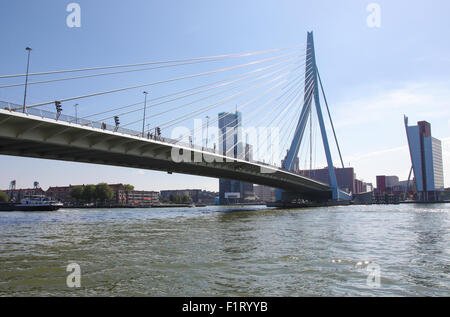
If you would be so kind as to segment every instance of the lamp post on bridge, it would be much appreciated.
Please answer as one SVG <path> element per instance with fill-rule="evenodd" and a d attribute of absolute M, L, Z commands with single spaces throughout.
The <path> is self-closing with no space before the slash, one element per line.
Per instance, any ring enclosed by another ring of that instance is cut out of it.
<path fill-rule="evenodd" d="M 206 138 L 206 148 L 208 148 L 208 134 L 209 122 L 209 118 L 211 117 L 207 116 L 206 115 L 207 123 Z"/>
<path fill-rule="evenodd" d="M 143 92 L 143 93 L 145 96 L 144 106 L 143 119 L 142 133 L 142 137 L 144 137 L 145 130 L 145 126 L 146 112 L 146 104 L 147 96 L 148 92 L 146 91 Z"/>
<path fill-rule="evenodd" d="M 75 123 L 77 124 L 78 123 L 77 116 L 77 106 L 79 105 L 77 102 L 75 105 L 74 103 L 75 113 Z"/>
<path fill-rule="evenodd" d="M 30 54 L 32 49 L 30 47 L 26 47 L 26 49 L 28 52 L 27 67 L 26 76 L 25 85 L 24 96 L 23 109 L 23 113 L 26 113 L 26 100 L 27 90 L 28 78 L 29 70 L 30 58 Z"/>

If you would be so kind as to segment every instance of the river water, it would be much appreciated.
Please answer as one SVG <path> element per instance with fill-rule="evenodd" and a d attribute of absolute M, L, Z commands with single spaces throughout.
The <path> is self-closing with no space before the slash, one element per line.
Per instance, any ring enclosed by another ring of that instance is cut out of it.
<path fill-rule="evenodd" d="M 25 213 L 21 212 L 0 213 L 0 296 L 112 296 L 391 296 L 450 296 L 450 204 L 430 205 L 395 205 L 349 206 L 287 210 L 268 209 L 262 206 L 147 209 L 64 209 L 54 212 Z M 80 266 L 80 288 L 67 287 L 67 265 L 74 262 Z"/>

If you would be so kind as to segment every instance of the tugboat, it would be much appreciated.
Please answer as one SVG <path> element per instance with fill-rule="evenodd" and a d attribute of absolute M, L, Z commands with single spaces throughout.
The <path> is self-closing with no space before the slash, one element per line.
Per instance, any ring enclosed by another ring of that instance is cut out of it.
<path fill-rule="evenodd" d="M 51 200 L 51 199 L 43 195 L 29 195 L 31 196 L 26 196 L 22 199 L 21 199 L 20 203 L 12 203 L 2 204 L 0 207 L 0 211 L 53 211 L 57 210 L 63 206 L 63 204 L 59 202 Z"/>

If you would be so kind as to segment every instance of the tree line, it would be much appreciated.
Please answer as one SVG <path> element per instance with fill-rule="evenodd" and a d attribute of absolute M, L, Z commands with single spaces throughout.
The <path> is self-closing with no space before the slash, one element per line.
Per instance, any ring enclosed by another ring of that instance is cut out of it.
<path fill-rule="evenodd" d="M 172 194 L 170 194 L 168 200 L 166 197 L 165 202 L 178 203 L 188 203 L 192 201 L 192 199 L 190 196 L 186 194 L 182 196 L 176 196 Z"/>
<path fill-rule="evenodd" d="M 7 194 L 0 190 L 0 202 L 8 202 L 9 200 L 9 198 Z"/>
<path fill-rule="evenodd" d="M 70 194 L 73 199 L 78 202 L 84 202 L 89 203 L 101 201 L 99 202 L 105 202 L 111 200 L 114 196 L 114 192 L 112 188 L 105 183 L 100 183 L 96 185 L 91 184 L 80 186 L 75 186 L 71 188 Z M 130 185 L 125 185 L 125 190 L 132 190 L 135 188 Z"/>

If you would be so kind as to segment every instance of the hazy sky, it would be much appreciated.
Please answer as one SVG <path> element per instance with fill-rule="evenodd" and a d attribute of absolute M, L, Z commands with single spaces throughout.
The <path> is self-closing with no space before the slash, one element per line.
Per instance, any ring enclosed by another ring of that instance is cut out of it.
<path fill-rule="evenodd" d="M 72 1 L 54 0 L 27 1 L 17 0 L 0 2 L 0 33 L 2 40 L 0 75 L 25 73 L 26 60 L 25 46 L 32 46 L 31 72 L 144 62 L 156 60 L 196 57 L 286 47 L 306 42 L 306 31 L 314 31 L 317 61 L 330 105 L 345 163 L 355 167 L 358 178 L 375 183 L 375 175 L 396 175 L 405 180 L 411 167 L 402 115 L 407 114 L 411 125 L 423 119 L 431 123 L 433 136 L 443 140 L 444 175 L 446 187 L 450 186 L 450 42 L 448 38 L 450 1 L 423 1 L 400 0 L 378 1 L 223 0 L 105 1 L 76 0 L 81 8 L 81 27 L 69 28 L 66 24 L 66 7 Z M 7 188 L 10 180 L 16 179 L 19 187 L 31 186 L 36 179 L 43 186 L 106 182 L 134 184 L 138 189 L 154 190 L 182 188 L 198 188 L 218 190 L 218 180 L 198 177 L 124 168 L 13 157 L 0 156 L 0 188 Z M 99 90 L 116 88 L 117 84 L 105 79 L 94 84 L 75 81 L 65 83 L 60 86 L 30 87 L 28 104 Z M 98 103 L 119 105 L 141 100 L 142 90 L 105 98 Z M 23 87 L 11 89 L 0 89 L 0 100 L 21 104 L 23 99 Z M 371 2 L 380 6 L 380 27 L 370 27 L 366 21 L 370 13 L 366 9 Z M 149 81 L 145 74 L 134 74 L 123 78 L 123 86 Z M 79 105 L 80 115 L 91 113 L 96 104 L 84 102 Z M 0 81 L 1 86 L 11 81 Z M 336 166 L 338 161 L 334 151 Z"/>

